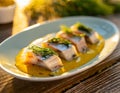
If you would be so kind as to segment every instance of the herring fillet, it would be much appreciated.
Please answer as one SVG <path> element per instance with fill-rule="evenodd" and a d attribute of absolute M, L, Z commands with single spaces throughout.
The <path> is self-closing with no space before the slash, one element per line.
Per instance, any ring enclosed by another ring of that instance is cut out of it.
<path fill-rule="evenodd" d="M 22 57 L 24 61 L 24 63 L 29 64 L 33 64 L 41 66 L 48 69 L 52 71 L 54 71 L 62 67 L 63 65 L 63 64 L 60 58 L 56 55 L 49 56 L 48 58 L 44 58 L 40 55 L 37 55 L 28 49 L 26 48 L 24 48 L 23 52 Z"/>
<path fill-rule="evenodd" d="M 68 34 L 64 32 L 59 32 L 57 35 L 58 37 L 66 39 L 70 41 L 71 43 L 72 41 L 73 46 L 74 44 L 78 52 L 85 53 L 87 52 L 88 48 L 88 47 L 84 38 L 85 37 L 76 36 L 72 34 Z"/>

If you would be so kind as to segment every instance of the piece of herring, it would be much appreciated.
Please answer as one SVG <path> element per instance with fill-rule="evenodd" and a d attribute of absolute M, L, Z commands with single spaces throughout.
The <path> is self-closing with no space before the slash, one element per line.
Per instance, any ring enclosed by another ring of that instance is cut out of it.
<path fill-rule="evenodd" d="M 71 34 L 66 33 L 61 31 L 62 32 L 60 32 L 56 35 L 61 38 L 63 38 L 68 40 L 74 45 L 75 45 L 76 48 L 78 52 L 85 53 L 88 51 L 88 47 L 86 43 L 85 38 L 82 36 L 78 36 Z"/>
<path fill-rule="evenodd" d="M 60 57 L 68 61 L 70 61 L 77 57 L 77 52 L 75 46 L 73 45 L 67 40 L 60 38 L 55 38 L 57 37 L 53 38 L 49 40 L 48 41 L 43 43 L 45 47 L 47 47 L 51 48 L 58 53 Z"/>
<path fill-rule="evenodd" d="M 56 71 L 57 70 L 63 66 L 63 64 L 61 60 L 53 51 L 54 50 L 52 50 L 48 48 L 41 48 L 37 46 L 33 45 L 35 46 L 33 46 L 29 48 L 28 47 L 23 50 L 24 51 L 23 54 L 24 52 L 23 56 L 24 55 L 23 59 L 24 57 L 24 62 L 28 64 L 34 64 L 48 69 L 52 71 Z"/>
<path fill-rule="evenodd" d="M 85 39 L 92 44 L 95 44 L 99 42 L 98 35 L 98 33 L 92 29 L 80 23 L 78 23 L 74 24 L 72 27 L 71 25 L 71 29 L 73 33 L 73 34 L 77 35 L 81 34 L 85 34 Z"/>

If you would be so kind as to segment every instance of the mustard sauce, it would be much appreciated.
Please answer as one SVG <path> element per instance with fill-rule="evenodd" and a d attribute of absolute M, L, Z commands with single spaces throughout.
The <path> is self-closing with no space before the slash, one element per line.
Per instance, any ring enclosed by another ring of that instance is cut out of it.
<path fill-rule="evenodd" d="M 20 51 L 16 57 L 16 64 L 15 64 L 20 71 L 21 69 L 21 71 L 26 73 L 32 76 L 43 77 L 52 76 L 64 74 L 65 72 L 69 72 L 69 71 L 77 68 L 85 64 L 94 58 L 98 55 L 99 55 L 99 54 L 102 50 L 104 46 L 104 40 L 102 36 L 99 36 L 99 39 L 101 41 L 97 44 L 90 44 L 88 43 L 89 50 L 88 52 L 83 54 L 81 53 L 79 53 L 79 56 L 75 59 L 71 61 L 66 61 L 62 59 L 63 65 L 64 66 L 60 69 L 54 72 L 52 72 L 42 67 L 35 65 L 29 64 L 25 64 L 23 58 L 22 60 L 22 55 L 23 49 Z"/>

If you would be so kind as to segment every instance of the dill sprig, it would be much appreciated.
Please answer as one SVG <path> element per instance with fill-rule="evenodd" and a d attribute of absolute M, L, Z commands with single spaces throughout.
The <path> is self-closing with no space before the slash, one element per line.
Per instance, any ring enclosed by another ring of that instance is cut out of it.
<path fill-rule="evenodd" d="M 56 43 L 63 44 L 67 46 L 68 46 L 72 43 L 70 41 L 60 38 L 55 37 L 55 38 L 50 39 L 48 42 L 52 43 Z"/>
<path fill-rule="evenodd" d="M 73 33 L 73 31 L 71 30 L 72 29 L 64 25 L 61 26 L 61 31 L 66 32 L 64 33 L 70 34 L 81 37 L 83 37 L 87 34 L 84 33 L 78 34 Z M 80 24 L 75 23 L 77 24 L 74 25 L 78 28 Z"/>
<path fill-rule="evenodd" d="M 48 48 L 42 48 L 35 45 L 31 45 L 30 47 L 29 45 L 29 49 L 33 51 L 33 53 L 37 54 L 38 55 L 42 55 L 40 56 L 47 58 L 45 57 L 51 56 L 55 54 L 56 54 L 52 49 Z"/>
<path fill-rule="evenodd" d="M 72 32 L 72 30 L 68 27 L 64 25 L 61 25 L 61 31 L 65 32 L 66 33 L 71 34 Z"/>
<path fill-rule="evenodd" d="M 92 31 L 92 29 L 86 26 L 81 23 L 79 23 L 79 22 L 73 25 L 79 30 L 85 31 L 86 33 L 90 34 Z"/>

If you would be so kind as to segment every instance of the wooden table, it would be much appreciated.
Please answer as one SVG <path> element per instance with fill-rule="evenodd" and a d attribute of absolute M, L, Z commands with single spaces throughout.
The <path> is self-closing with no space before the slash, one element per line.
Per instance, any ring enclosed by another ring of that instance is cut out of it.
<path fill-rule="evenodd" d="M 65 93 L 120 93 L 120 47 L 120 42 L 116 49 L 110 56 L 100 63 L 93 67 L 83 72 L 71 77 L 64 79 L 55 81 L 47 82 L 33 82 L 21 80 L 14 77 L 8 74 L 4 71 L 0 69 L 0 93 L 62 93 L 60 92 Z M 10 23 L 8 24 L 0 25 L 0 42 L 1 42 L 6 38 L 12 35 L 12 23 Z M 110 20 L 115 23 L 118 27 L 120 30 L 120 14 L 118 14 L 116 15 L 108 16 L 103 18 Z"/>

